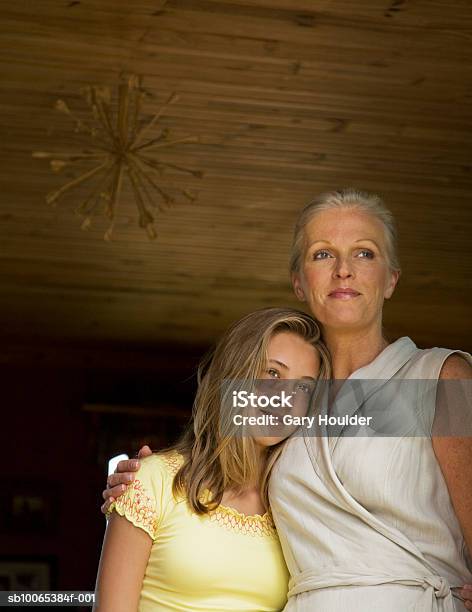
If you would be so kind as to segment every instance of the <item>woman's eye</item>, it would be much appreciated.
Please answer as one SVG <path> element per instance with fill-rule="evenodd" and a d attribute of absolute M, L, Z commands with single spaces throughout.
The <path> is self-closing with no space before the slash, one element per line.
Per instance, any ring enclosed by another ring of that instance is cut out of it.
<path fill-rule="evenodd" d="M 360 258 L 364 258 L 373 259 L 374 257 L 374 253 L 368 249 L 362 249 L 358 254 Z"/>
<path fill-rule="evenodd" d="M 267 370 L 267 372 L 271 377 L 276 378 L 280 378 L 280 374 L 279 374 L 278 370 L 274 369 L 275 368 L 271 368 Z"/>
<path fill-rule="evenodd" d="M 313 254 L 313 259 L 316 260 L 326 259 L 326 258 L 330 257 L 330 253 L 329 252 L 325 250 L 320 250 L 322 251 L 318 251 Z"/>

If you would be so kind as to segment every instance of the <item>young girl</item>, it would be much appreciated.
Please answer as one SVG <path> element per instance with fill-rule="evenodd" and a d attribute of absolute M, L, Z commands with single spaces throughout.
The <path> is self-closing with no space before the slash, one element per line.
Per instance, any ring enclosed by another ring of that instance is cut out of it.
<path fill-rule="evenodd" d="M 288 574 L 268 505 L 268 482 L 272 467 L 281 451 L 286 431 L 267 434 L 266 430 L 252 430 L 252 435 L 231 435 L 222 401 L 229 380 L 253 383 L 258 379 L 278 379 L 290 381 L 295 394 L 311 393 L 317 379 L 329 377 L 329 356 L 320 339 L 319 328 L 313 319 L 300 311 L 286 308 L 268 308 L 249 314 L 232 326 L 199 367 L 198 388 L 191 421 L 181 440 L 172 449 L 145 458 L 126 492 L 113 502 L 103 545 L 97 581 L 95 610 L 99 612 L 155 612 L 167 610 L 214 612 L 246 611 L 255 612 L 282 610 L 286 602 Z"/>

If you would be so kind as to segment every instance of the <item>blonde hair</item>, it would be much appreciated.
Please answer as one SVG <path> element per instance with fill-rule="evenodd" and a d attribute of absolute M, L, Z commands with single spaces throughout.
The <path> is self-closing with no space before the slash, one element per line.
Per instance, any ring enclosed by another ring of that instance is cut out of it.
<path fill-rule="evenodd" d="M 301 311 L 289 308 L 266 308 L 248 314 L 229 328 L 214 348 L 202 360 L 198 369 L 198 388 L 193 406 L 191 421 L 179 442 L 170 449 L 179 452 L 185 460 L 173 480 L 173 492 L 175 496 L 185 495 L 191 510 L 198 514 L 204 514 L 220 504 L 225 490 L 230 489 L 240 491 L 249 484 L 259 482 L 263 504 L 268 510 L 268 484 L 271 471 L 282 449 L 283 441 L 267 449 L 261 455 L 253 438 L 222 434 L 220 427 L 221 396 L 223 384 L 229 379 L 241 379 L 252 382 L 259 377 L 267 366 L 267 353 L 269 341 L 277 332 L 288 331 L 298 335 L 312 345 L 319 352 L 320 368 L 318 379 L 331 377 L 329 352 L 320 338 L 320 329 L 314 319 Z M 211 500 L 205 501 L 204 492 L 211 491 Z"/>
<path fill-rule="evenodd" d="M 290 273 L 299 273 L 305 246 L 305 228 L 315 215 L 326 210 L 358 210 L 366 213 L 379 220 L 383 227 L 386 240 L 388 263 L 392 271 L 401 271 L 397 251 L 397 231 L 394 216 L 388 209 L 381 198 L 377 195 L 353 189 L 346 189 L 342 190 L 323 193 L 306 205 L 300 213 L 295 224 L 290 259 Z"/>

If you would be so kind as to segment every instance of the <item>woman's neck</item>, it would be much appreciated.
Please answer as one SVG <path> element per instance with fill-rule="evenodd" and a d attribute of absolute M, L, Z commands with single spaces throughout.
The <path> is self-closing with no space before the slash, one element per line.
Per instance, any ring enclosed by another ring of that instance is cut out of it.
<path fill-rule="evenodd" d="M 381 327 L 368 330 L 364 329 L 353 331 L 345 332 L 337 330 L 324 329 L 323 334 L 325 342 L 331 354 L 333 371 L 332 375 L 333 379 L 342 380 L 346 379 L 355 371 L 373 361 L 382 351 L 388 345 L 388 341 L 382 336 Z"/>

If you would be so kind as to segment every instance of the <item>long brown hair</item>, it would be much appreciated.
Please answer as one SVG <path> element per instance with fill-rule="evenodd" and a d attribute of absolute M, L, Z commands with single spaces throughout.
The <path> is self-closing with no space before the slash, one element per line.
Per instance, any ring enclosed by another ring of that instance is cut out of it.
<path fill-rule="evenodd" d="M 241 491 L 250 484 L 259 483 L 262 499 L 266 509 L 268 509 L 268 484 L 271 470 L 282 449 L 283 441 L 266 449 L 263 455 L 257 450 L 256 442 L 249 436 L 222 435 L 220 424 L 222 392 L 227 379 L 253 381 L 259 378 L 266 367 L 268 343 L 274 334 L 284 331 L 293 332 L 311 344 L 318 351 L 320 358 L 319 379 L 330 377 L 330 360 L 328 351 L 320 338 L 320 329 L 312 317 L 298 310 L 287 308 L 264 308 L 247 315 L 232 325 L 215 346 L 201 361 L 197 374 L 198 388 L 194 402 L 191 420 L 180 440 L 170 450 L 179 452 L 185 460 L 173 480 L 173 492 L 175 496 L 185 495 L 192 511 L 203 515 L 220 504 L 225 490 L 230 489 Z M 204 494 L 211 490 L 211 499 Z"/>

